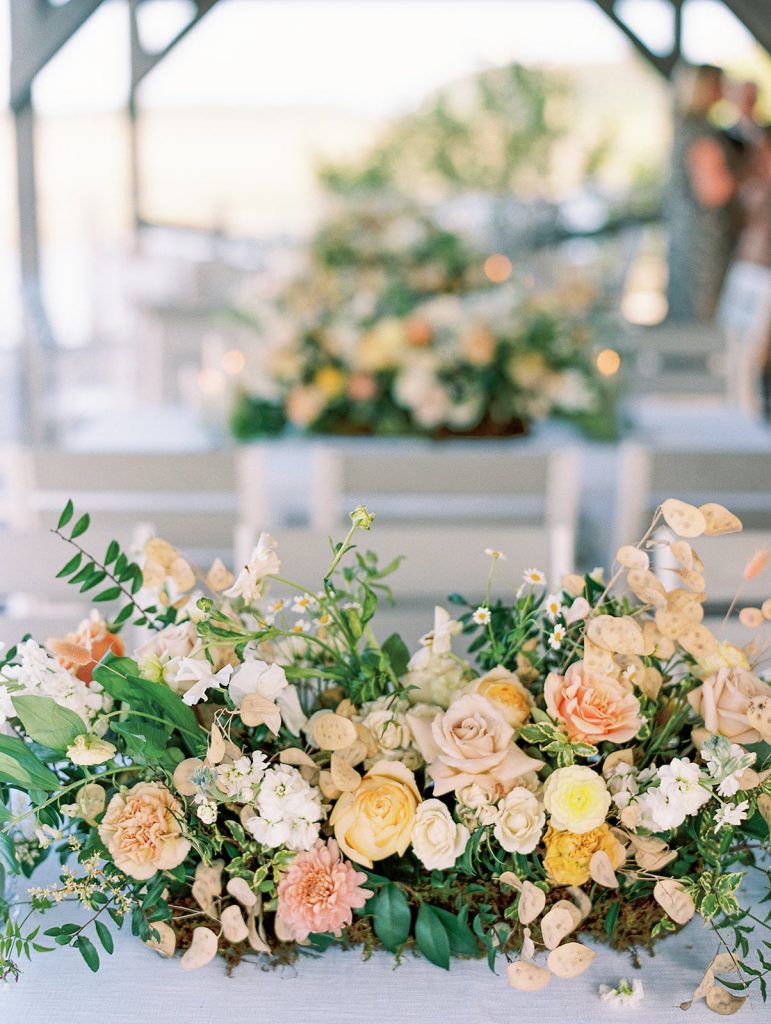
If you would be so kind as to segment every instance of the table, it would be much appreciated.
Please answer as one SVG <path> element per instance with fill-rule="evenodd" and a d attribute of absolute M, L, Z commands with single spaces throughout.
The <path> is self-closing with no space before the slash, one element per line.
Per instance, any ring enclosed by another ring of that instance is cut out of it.
<path fill-rule="evenodd" d="M 4 1024 L 222 1024 L 259 1021 L 268 1024 L 510 1024 L 600 1024 L 618 1020 L 649 1021 L 658 1024 L 702 1024 L 719 1020 L 701 1001 L 685 1015 L 678 1004 L 689 998 L 717 947 L 712 932 L 695 920 L 682 932 L 659 943 L 654 959 L 643 953 L 641 970 L 634 971 L 627 956 L 600 947 L 593 965 L 581 977 L 568 981 L 553 978 L 548 988 L 540 993 L 519 993 L 508 987 L 502 961 L 493 976 L 484 961 L 456 961 L 449 974 L 408 953 L 397 968 L 392 955 L 378 952 L 366 963 L 357 951 L 330 950 L 320 957 L 303 956 L 294 966 L 265 971 L 252 964 L 241 964 L 230 978 L 220 960 L 189 973 L 144 947 L 126 931 L 115 935 L 115 955 L 103 957 L 99 974 L 91 974 L 77 952 L 68 948 L 41 955 L 25 966 L 20 979 L 0 994 L 0 1021 Z M 642 978 L 646 995 L 638 1008 L 611 1008 L 599 1000 L 598 986 L 602 983 L 616 984 L 621 976 Z M 755 994 L 734 1018 L 738 1024 L 760 1024 L 769 1020 L 769 1010 Z M 45 916 L 45 928 L 64 919 L 64 908 L 56 908 Z M 54 876 L 52 867 L 44 866 L 37 875 L 50 881 Z"/>

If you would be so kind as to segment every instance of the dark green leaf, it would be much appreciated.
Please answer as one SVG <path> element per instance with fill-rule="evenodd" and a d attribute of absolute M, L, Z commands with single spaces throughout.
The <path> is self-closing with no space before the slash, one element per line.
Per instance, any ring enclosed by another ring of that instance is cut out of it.
<path fill-rule="evenodd" d="M 128 604 L 120 610 L 113 621 L 112 625 L 115 627 L 122 625 L 132 614 L 134 609 L 134 605 Z"/>
<path fill-rule="evenodd" d="M 74 945 L 78 949 L 89 968 L 94 972 L 97 972 L 99 968 L 99 955 L 93 943 L 84 935 L 80 935 L 75 941 Z"/>
<path fill-rule="evenodd" d="M 86 513 L 79 518 L 72 530 L 71 535 L 71 539 L 74 539 L 84 534 L 89 527 L 90 523 L 90 517 L 88 513 Z"/>
<path fill-rule="evenodd" d="M 69 575 L 74 572 L 79 568 L 82 559 L 82 555 L 79 551 L 71 558 L 57 575 L 57 578 L 61 578 Z"/>
<path fill-rule="evenodd" d="M 450 955 L 450 944 L 449 937 L 435 909 L 431 905 L 424 903 L 420 905 L 415 928 L 415 936 L 418 947 L 427 959 L 436 965 L 449 971 Z"/>
<path fill-rule="evenodd" d="M 109 543 L 105 556 L 103 564 L 108 565 L 116 559 L 119 553 L 120 549 L 117 541 L 113 540 Z"/>
<path fill-rule="evenodd" d="M 409 906 L 403 892 L 393 883 L 388 883 L 381 888 L 378 894 L 368 902 L 367 908 L 373 915 L 375 933 L 386 948 L 394 951 L 406 942 L 410 934 L 411 915 Z"/>
<path fill-rule="evenodd" d="M 40 761 L 25 742 L 18 738 L 0 735 L 0 780 L 19 785 L 26 790 L 39 789 L 48 792 L 59 789 L 60 783 L 56 775 Z"/>
<path fill-rule="evenodd" d="M 122 592 L 119 586 L 112 586 L 102 591 L 93 597 L 93 602 L 100 602 L 113 601 L 119 598 Z"/>
<path fill-rule="evenodd" d="M 57 525 L 57 529 L 60 530 L 70 521 L 74 513 L 74 508 L 72 500 L 69 498 L 59 518 Z"/>
<path fill-rule="evenodd" d="M 401 677 L 406 672 L 408 663 L 410 658 L 410 653 L 402 638 L 395 633 L 390 635 L 382 645 L 382 650 L 388 655 L 391 666 L 397 677 Z"/>
<path fill-rule="evenodd" d="M 444 927 L 449 939 L 452 951 L 459 955 L 475 956 L 479 954 L 479 945 L 471 929 L 466 922 L 467 906 L 456 916 L 444 909 L 432 906 L 431 908 L 437 916 Z"/>
<path fill-rule="evenodd" d="M 75 712 L 60 706 L 51 698 L 37 695 L 13 696 L 12 702 L 27 735 L 35 741 L 55 751 L 63 751 L 74 742 L 76 737 L 86 732 L 86 727 L 82 719 Z"/>
<path fill-rule="evenodd" d="M 100 941 L 103 947 L 108 954 L 112 954 L 114 950 L 114 943 L 112 935 L 109 929 L 102 921 L 96 920 L 95 923 L 95 928 Z"/>

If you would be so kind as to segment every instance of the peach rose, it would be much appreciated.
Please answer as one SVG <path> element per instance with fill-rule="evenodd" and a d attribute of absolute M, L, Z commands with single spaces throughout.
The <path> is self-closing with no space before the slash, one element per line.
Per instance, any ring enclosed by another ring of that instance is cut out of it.
<path fill-rule="evenodd" d="M 513 729 L 521 728 L 529 719 L 533 702 L 532 696 L 522 684 L 516 674 L 501 666 L 497 666 L 483 676 L 474 680 L 467 688 L 467 692 L 479 694 L 489 700 Z"/>
<path fill-rule="evenodd" d="M 595 744 L 602 742 L 626 743 L 636 735 L 642 724 L 639 702 L 633 691 L 631 683 L 610 675 L 590 674 L 581 660 L 569 667 L 564 677 L 552 672 L 548 676 L 543 690 L 547 709 L 551 717 L 565 723 L 570 740 Z"/>
<path fill-rule="evenodd" d="M 412 772 L 398 761 L 379 761 L 365 774 L 355 791 L 343 793 L 337 801 L 329 820 L 340 848 L 351 860 L 371 869 L 374 862 L 397 853 L 402 857 L 410 843 L 416 810 L 421 798 Z"/>
<path fill-rule="evenodd" d="M 409 713 L 407 718 L 421 753 L 428 764 L 428 772 L 434 781 L 434 795 L 439 796 L 474 783 L 502 795 L 510 791 L 521 776 L 542 766 L 542 762 L 528 756 L 512 741 L 513 730 L 501 713 L 487 698 L 477 694 L 467 694 L 456 699 L 446 712 L 437 714 L 431 722 Z"/>
<path fill-rule="evenodd" d="M 702 685 L 688 694 L 688 699 L 695 711 L 703 720 L 706 727 L 711 733 L 721 735 L 734 742 L 742 744 L 758 743 L 762 736 L 747 720 L 748 707 L 753 698 L 771 695 L 771 686 L 746 669 L 735 667 L 720 669 L 706 679 Z"/>
<path fill-rule="evenodd" d="M 180 821 L 183 811 L 181 804 L 163 784 L 144 782 L 113 796 L 98 830 L 101 839 L 117 867 L 132 878 L 143 880 L 150 878 L 159 870 L 170 870 L 182 863 L 190 850 L 191 843 L 184 837 Z"/>

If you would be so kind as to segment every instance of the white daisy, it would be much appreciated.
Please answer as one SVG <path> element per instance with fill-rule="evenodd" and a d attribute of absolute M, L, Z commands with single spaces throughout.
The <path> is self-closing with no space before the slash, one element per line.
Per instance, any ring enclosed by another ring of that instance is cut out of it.
<path fill-rule="evenodd" d="M 534 586 L 546 585 L 546 576 L 544 572 L 536 568 L 529 568 L 524 571 L 523 576 L 524 583 Z"/>
<path fill-rule="evenodd" d="M 298 619 L 292 627 L 292 632 L 299 633 L 305 633 L 311 631 L 311 625 L 309 621 L 302 619 Z"/>
<path fill-rule="evenodd" d="M 489 548 L 485 548 L 484 553 L 495 561 L 498 560 L 506 561 L 507 559 L 506 555 L 499 550 L 487 547 Z"/>
<path fill-rule="evenodd" d="M 563 615 L 566 609 L 563 607 L 560 595 L 556 593 L 552 593 L 547 595 L 544 602 L 544 608 L 550 620 L 554 622 L 556 618 Z"/>
<path fill-rule="evenodd" d="M 487 625 L 491 620 L 491 613 L 488 607 L 480 606 L 472 613 L 472 621 L 478 625 Z"/>
<path fill-rule="evenodd" d="M 566 634 L 565 628 L 559 624 L 556 624 L 549 638 L 550 647 L 554 650 L 560 650 Z"/>
<path fill-rule="evenodd" d="M 316 605 L 316 599 L 311 595 L 306 593 L 295 598 L 292 607 L 292 611 L 300 615 Z"/>

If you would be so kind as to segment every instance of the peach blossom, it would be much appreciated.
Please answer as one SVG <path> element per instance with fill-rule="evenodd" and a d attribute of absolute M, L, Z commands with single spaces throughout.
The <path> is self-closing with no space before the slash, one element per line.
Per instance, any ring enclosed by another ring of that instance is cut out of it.
<path fill-rule="evenodd" d="M 278 912 L 282 922 L 295 941 L 304 942 L 311 933 L 333 933 L 340 936 L 342 928 L 352 923 L 352 909 L 362 908 L 373 892 L 360 886 L 368 880 L 366 874 L 355 870 L 352 865 L 342 859 L 338 846 L 333 838 L 324 843 L 320 839 L 311 850 L 301 853 L 290 863 L 278 886 Z"/>
<path fill-rule="evenodd" d="M 191 844 L 184 836 L 181 821 L 183 814 L 182 805 L 164 785 L 145 781 L 113 796 L 98 830 L 100 837 L 117 867 L 132 878 L 143 880 L 150 878 L 159 870 L 170 870 L 182 863 L 190 850 Z"/>
<path fill-rule="evenodd" d="M 571 665 L 564 676 L 552 673 L 547 676 L 544 691 L 547 710 L 551 717 L 564 723 L 571 740 L 595 744 L 605 741 L 624 744 L 636 735 L 642 724 L 639 702 L 629 682 L 610 675 L 590 674 L 581 660 Z"/>

